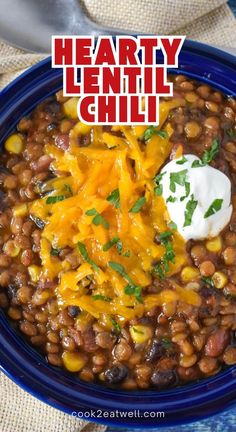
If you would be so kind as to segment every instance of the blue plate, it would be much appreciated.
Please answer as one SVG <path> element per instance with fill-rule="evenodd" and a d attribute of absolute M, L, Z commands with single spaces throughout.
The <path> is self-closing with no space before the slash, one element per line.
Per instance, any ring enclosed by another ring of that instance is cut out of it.
<path fill-rule="evenodd" d="M 48 365 L 42 356 L 26 343 L 22 337 L 10 326 L 6 317 L 1 310 L 0 317 L 0 360 L 1 370 L 17 384 L 39 399 L 67 413 L 83 412 L 85 418 L 105 424 L 132 427 L 149 427 L 174 425 L 196 421 L 226 409 L 234 404 L 236 400 L 236 367 L 231 367 L 208 379 L 179 388 L 163 391 L 129 391 L 113 390 L 100 385 L 83 382 L 77 379 L 65 371 Z M 62 87 L 62 71 L 58 69 L 51 69 L 51 60 L 49 58 L 34 66 L 4 89 L 0 95 L 0 131 L 1 143 L 14 129 L 18 121 L 44 99 L 53 94 Z M 217 49 L 198 43 L 186 40 L 180 55 L 179 68 L 173 73 L 181 73 L 205 82 L 229 95 L 236 96 L 236 58 Z M 103 417 L 101 412 L 121 410 L 124 417 L 113 414 L 109 417 Z M 154 413 L 148 417 L 143 412 L 165 412 L 165 417 L 156 418 Z M 134 410 L 139 410 L 136 416 L 129 414 Z M 95 418 L 90 410 L 98 410 Z"/>

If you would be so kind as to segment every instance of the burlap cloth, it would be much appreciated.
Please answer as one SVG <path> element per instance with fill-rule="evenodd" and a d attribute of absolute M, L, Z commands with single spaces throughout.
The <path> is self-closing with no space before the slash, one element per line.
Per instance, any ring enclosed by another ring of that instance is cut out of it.
<path fill-rule="evenodd" d="M 221 46 L 236 47 L 236 21 L 225 0 L 121 0 L 117 2 L 113 0 L 87 0 L 82 2 L 85 10 L 91 18 L 101 24 L 129 30 L 136 32 L 163 34 L 178 34 L 185 35 L 189 38 L 210 44 Z M 77 432 L 81 430 L 95 432 L 104 430 L 104 427 L 82 421 L 60 412 L 40 402 L 22 390 L 1 373 L 0 378 L 0 432 Z M 29 54 L 0 42 L 0 88 L 2 88 L 24 70 L 44 57 L 43 55 Z"/>

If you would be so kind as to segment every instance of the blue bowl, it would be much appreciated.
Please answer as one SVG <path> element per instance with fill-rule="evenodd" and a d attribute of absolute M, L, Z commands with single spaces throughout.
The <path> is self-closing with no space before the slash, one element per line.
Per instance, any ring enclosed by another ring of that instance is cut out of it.
<path fill-rule="evenodd" d="M 170 426 L 199 420 L 228 408 L 236 402 L 236 367 L 231 367 L 208 379 L 179 388 L 163 391 L 126 391 L 110 389 L 96 384 L 80 381 L 67 372 L 47 364 L 43 357 L 25 342 L 21 335 L 16 332 L 9 324 L 6 316 L 1 310 L 0 317 L 0 365 L 2 371 L 17 384 L 36 397 L 58 409 L 75 416 L 81 416 L 103 424 L 133 427 L 141 427 Z M 20 118 L 27 114 L 39 103 L 47 97 L 53 94 L 62 87 L 62 71 L 58 69 L 51 69 L 51 62 L 49 57 L 30 69 L 3 90 L 0 96 L 0 131 L 1 143 L 12 132 Z M 236 96 L 236 58 L 209 46 L 186 40 L 180 55 L 179 69 L 171 72 L 181 73 L 205 82 L 229 95 Z M 104 411 L 112 411 L 111 415 L 103 415 Z M 157 417 L 156 412 L 165 412 L 165 417 L 161 414 Z M 116 414 L 116 409 L 124 415 Z M 148 417 L 145 413 L 153 413 Z"/>

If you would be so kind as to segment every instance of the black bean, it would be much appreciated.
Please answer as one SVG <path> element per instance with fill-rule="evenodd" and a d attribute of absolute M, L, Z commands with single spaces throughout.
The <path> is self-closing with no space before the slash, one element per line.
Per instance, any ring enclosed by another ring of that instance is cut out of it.
<path fill-rule="evenodd" d="M 30 215 L 30 219 L 34 222 L 39 229 L 43 229 L 45 226 L 44 220 L 43 222 L 40 218 L 39 218 L 33 215 Z"/>
<path fill-rule="evenodd" d="M 160 389 L 162 389 L 174 384 L 176 380 L 175 372 L 172 370 L 170 369 L 168 370 L 161 371 L 155 370 L 153 373 L 151 377 L 151 383 L 156 387 Z"/>
<path fill-rule="evenodd" d="M 47 127 L 47 132 L 49 132 L 55 129 L 57 126 L 55 123 L 50 123 Z"/>
<path fill-rule="evenodd" d="M 11 299 L 12 300 L 16 295 L 18 288 L 15 284 L 9 284 L 7 288 L 7 292 L 9 299 Z"/>
<path fill-rule="evenodd" d="M 145 360 L 149 362 L 153 362 L 157 360 L 162 357 L 165 353 L 166 350 L 165 349 L 161 340 L 158 339 L 154 339 L 151 343 L 151 344 L 147 351 L 145 355 Z"/>
<path fill-rule="evenodd" d="M 116 365 L 105 371 L 105 378 L 108 383 L 110 384 L 114 384 L 119 383 L 124 380 L 127 376 L 128 372 L 128 368 L 124 365 Z"/>
<path fill-rule="evenodd" d="M 77 306 L 69 306 L 68 308 L 68 312 L 69 316 L 73 318 L 77 317 L 80 313 L 81 311 L 79 307 Z"/>
<path fill-rule="evenodd" d="M 58 114 L 60 111 L 61 110 L 60 103 L 56 102 L 58 101 L 54 101 L 49 103 L 45 106 L 45 112 L 53 115 Z"/>

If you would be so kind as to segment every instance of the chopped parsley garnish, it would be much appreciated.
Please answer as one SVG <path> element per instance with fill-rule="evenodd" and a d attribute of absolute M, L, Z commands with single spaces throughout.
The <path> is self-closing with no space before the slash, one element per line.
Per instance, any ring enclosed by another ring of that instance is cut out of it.
<path fill-rule="evenodd" d="M 176 202 L 177 198 L 172 196 L 169 196 L 166 201 L 168 203 L 169 202 L 173 203 Z"/>
<path fill-rule="evenodd" d="M 117 189 L 114 189 L 106 199 L 109 203 L 113 205 L 116 209 L 120 208 L 120 195 L 118 187 Z"/>
<path fill-rule="evenodd" d="M 144 332 L 139 330 L 134 326 L 133 325 L 132 329 L 134 333 L 140 334 L 144 334 Z"/>
<path fill-rule="evenodd" d="M 118 273 L 125 279 L 128 280 L 126 281 L 132 285 L 135 285 L 132 280 L 127 273 L 123 265 L 117 262 L 115 262 L 109 261 L 108 263 L 109 267 L 110 267 Z"/>
<path fill-rule="evenodd" d="M 103 225 L 104 227 L 104 228 L 108 229 L 109 228 L 109 224 L 98 211 L 94 208 L 88 210 L 84 213 L 88 216 L 94 216 L 92 220 L 92 223 L 97 226 L 99 225 Z"/>
<path fill-rule="evenodd" d="M 164 242 L 165 240 L 170 238 L 172 234 L 172 232 L 170 231 L 167 231 L 160 233 L 159 238 L 161 242 Z"/>
<path fill-rule="evenodd" d="M 117 250 L 120 255 L 122 253 L 123 245 L 121 240 L 119 240 L 116 245 Z"/>
<path fill-rule="evenodd" d="M 46 204 L 52 204 L 65 200 L 67 197 L 64 195 L 60 195 L 56 196 L 49 196 L 46 200 Z"/>
<path fill-rule="evenodd" d="M 191 225 L 192 221 L 192 219 L 193 215 L 198 203 L 198 201 L 194 200 L 194 197 L 192 193 L 191 198 L 188 202 L 187 201 L 186 208 L 184 215 L 185 215 L 184 227 L 189 226 Z"/>
<path fill-rule="evenodd" d="M 187 169 L 177 172 L 174 172 L 170 173 L 170 189 L 172 193 L 176 192 L 176 184 L 181 185 L 179 186 L 184 186 L 186 181 L 187 171 Z"/>
<path fill-rule="evenodd" d="M 192 168 L 201 167 L 205 166 L 211 162 L 216 156 L 219 150 L 219 141 L 216 137 L 212 142 L 211 148 L 208 150 L 204 151 L 203 155 L 202 156 L 201 161 L 197 160 L 193 161 L 192 166 Z"/>
<path fill-rule="evenodd" d="M 182 201 L 188 197 L 190 193 L 190 184 L 189 182 L 185 182 L 185 196 L 182 196 L 180 199 L 180 201 Z"/>
<path fill-rule="evenodd" d="M 130 257 L 131 253 L 129 249 L 128 251 L 127 251 L 123 253 L 122 254 L 123 257 Z"/>
<path fill-rule="evenodd" d="M 175 255 L 172 244 L 169 240 L 172 233 L 171 231 L 167 231 L 162 233 L 161 233 L 159 237 L 160 241 L 165 247 L 165 253 L 163 257 L 154 267 L 154 273 L 156 273 L 160 279 L 164 279 L 165 275 L 169 270 L 169 262 L 175 263 Z"/>
<path fill-rule="evenodd" d="M 164 172 L 165 173 L 160 173 L 155 176 L 154 179 L 153 179 L 156 186 L 155 185 L 154 191 L 155 195 L 159 196 L 162 195 L 163 190 L 163 186 L 160 183 L 164 174 L 166 173 Z"/>
<path fill-rule="evenodd" d="M 103 248 L 102 248 L 104 252 L 108 251 L 111 247 L 119 242 L 119 237 L 115 237 L 109 241 L 105 244 L 104 244 Z"/>
<path fill-rule="evenodd" d="M 167 224 L 169 229 L 171 229 L 173 231 L 177 231 L 177 226 L 175 222 L 172 221 Z"/>
<path fill-rule="evenodd" d="M 89 257 L 86 247 L 83 243 L 79 242 L 77 243 L 80 253 L 86 262 L 88 262 L 91 266 L 92 267 L 97 271 L 99 271 L 99 268 L 93 260 Z"/>
<path fill-rule="evenodd" d="M 117 322 L 113 317 L 110 317 L 110 320 L 113 326 L 114 330 L 118 333 L 122 332 L 121 331 L 121 328 Z"/>
<path fill-rule="evenodd" d="M 211 277 L 203 277 L 201 278 L 203 282 L 212 287 L 214 287 L 214 283 Z"/>
<path fill-rule="evenodd" d="M 125 294 L 130 295 L 134 295 L 138 303 L 143 303 L 142 296 L 142 288 L 139 286 L 132 285 L 128 284 L 125 288 L 124 290 Z"/>
<path fill-rule="evenodd" d="M 141 295 L 142 293 L 142 289 L 141 287 L 136 285 L 131 278 L 127 273 L 123 265 L 119 263 L 109 261 L 111 262 L 108 262 L 109 267 L 110 267 L 115 271 L 121 275 L 128 283 L 124 290 L 125 294 L 134 295 L 136 299 L 139 303 L 143 303 Z"/>
<path fill-rule="evenodd" d="M 184 155 L 180 160 L 176 161 L 176 164 L 181 165 L 187 162 L 187 159 Z"/>
<path fill-rule="evenodd" d="M 172 341 L 165 337 L 162 337 L 161 341 L 163 346 L 167 351 L 171 349 L 172 349 L 173 346 Z"/>
<path fill-rule="evenodd" d="M 205 214 L 204 213 L 204 218 L 207 218 L 213 215 L 221 209 L 223 203 L 223 199 L 215 199 L 209 207 Z"/>
<path fill-rule="evenodd" d="M 154 192 L 156 196 L 161 196 L 163 192 L 163 185 L 160 184 L 154 188 Z"/>
<path fill-rule="evenodd" d="M 146 198 L 144 197 L 140 197 L 131 208 L 129 211 L 129 212 L 134 213 L 138 213 L 142 208 L 145 204 L 146 202 Z"/>
<path fill-rule="evenodd" d="M 64 186 L 63 191 L 68 192 L 71 197 L 73 194 L 72 190 L 69 184 L 64 184 Z"/>
<path fill-rule="evenodd" d="M 109 297 L 99 294 L 94 294 L 96 295 L 92 295 L 92 299 L 96 301 L 97 300 L 102 300 L 108 302 L 110 302 L 112 299 Z"/>
<path fill-rule="evenodd" d="M 50 253 L 52 256 L 59 256 L 60 250 L 61 249 L 53 248 L 52 246 Z"/>
<path fill-rule="evenodd" d="M 227 135 L 231 138 L 234 138 L 236 134 L 235 129 L 231 128 L 230 128 L 226 131 Z"/>
<path fill-rule="evenodd" d="M 214 159 L 217 154 L 219 150 L 219 140 L 215 138 L 212 143 L 211 148 L 203 153 L 202 160 L 202 161 L 204 164 L 208 164 Z"/>
<path fill-rule="evenodd" d="M 165 138 L 169 137 L 168 136 L 167 132 L 162 130 L 158 130 L 152 125 L 146 129 L 144 133 L 143 138 L 145 142 L 149 140 L 153 135 L 157 135 L 164 139 Z"/>

